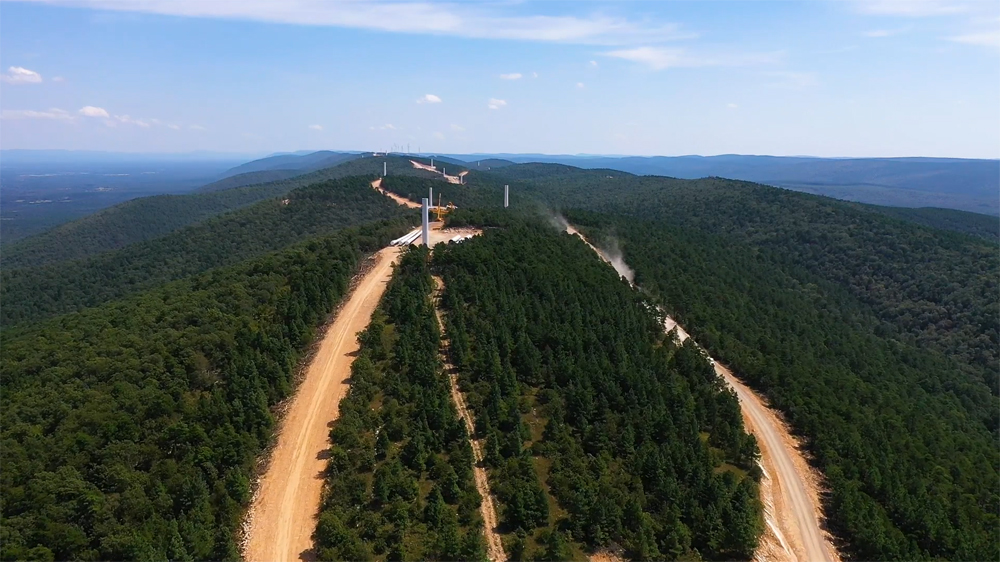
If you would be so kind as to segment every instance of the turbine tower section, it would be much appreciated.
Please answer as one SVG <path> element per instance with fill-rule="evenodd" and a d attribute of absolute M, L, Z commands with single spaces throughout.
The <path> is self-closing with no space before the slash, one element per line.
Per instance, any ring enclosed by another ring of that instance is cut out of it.
<path fill-rule="evenodd" d="M 426 198 L 422 198 L 422 235 L 425 246 L 430 247 L 429 232 L 429 200 Z"/>

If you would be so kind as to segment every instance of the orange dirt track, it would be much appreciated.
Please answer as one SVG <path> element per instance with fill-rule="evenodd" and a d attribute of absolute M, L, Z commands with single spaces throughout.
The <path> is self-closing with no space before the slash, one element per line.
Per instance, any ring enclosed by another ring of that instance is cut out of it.
<path fill-rule="evenodd" d="M 272 453 L 269 466 L 261 481 L 247 517 L 247 541 L 243 557 L 249 562 L 287 562 L 313 559 L 313 533 L 320 504 L 329 438 L 329 424 L 338 417 L 340 401 L 348 390 L 351 364 L 359 347 L 356 334 L 366 328 L 392 274 L 392 267 L 400 253 L 400 247 L 387 247 L 378 252 L 376 265 L 365 275 L 344 304 L 333 323 L 326 332 L 301 384 L 292 399 L 280 427 L 277 444 Z"/>

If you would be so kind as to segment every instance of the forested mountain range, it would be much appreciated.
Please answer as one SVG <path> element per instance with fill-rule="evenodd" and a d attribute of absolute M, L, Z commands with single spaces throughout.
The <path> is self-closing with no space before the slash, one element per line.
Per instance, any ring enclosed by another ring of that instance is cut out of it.
<path fill-rule="evenodd" d="M 280 197 L 292 190 L 330 180 L 358 175 L 381 174 L 383 160 L 393 175 L 410 175 L 429 178 L 441 177 L 427 171 L 414 169 L 407 159 L 396 157 L 375 159 L 368 158 L 313 172 L 275 181 L 262 180 L 260 185 L 238 188 L 213 188 L 222 181 L 201 188 L 205 193 L 137 198 L 4 247 L 2 262 L 4 269 L 30 267 L 93 255 L 159 237 L 181 228 L 262 200 Z"/>
<path fill-rule="evenodd" d="M 340 441 L 355 431 L 376 455 L 370 468 L 331 452 L 331 486 L 346 493 L 380 492 L 366 512 L 348 512 L 347 496 L 327 497 L 316 539 L 333 556 L 479 556 L 473 489 L 457 466 L 467 454 L 459 425 L 416 427 L 429 403 L 450 420 L 435 378 L 437 341 L 429 328 L 428 273 L 444 276 L 443 303 L 453 360 L 490 448 L 489 473 L 496 486 L 509 555 L 558 558 L 614 543 L 646 558 L 746 558 L 760 532 L 751 447 L 731 395 L 721 392 L 698 351 L 664 341 L 646 301 L 659 303 L 785 415 L 825 474 L 830 491 L 824 510 L 849 559 L 997 559 L 1000 473 L 998 379 L 1000 260 L 995 230 L 978 215 L 947 211 L 874 208 L 746 182 L 718 179 L 682 180 L 549 164 L 492 165 L 485 173 L 470 163 L 465 185 L 452 185 L 398 157 L 364 158 L 278 182 L 175 198 L 141 200 L 5 248 L 0 292 L 2 437 L 0 513 L 3 559 L 224 559 L 237 556 L 232 536 L 244 505 L 252 461 L 272 436 L 271 406 L 289 391 L 293 366 L 313 332 L 343 292 L 359 259 L 413 225 L 417 218 L 368 186 L 387 161 L 386 188 L 417 200 L 431 188 L 460 207 L 448 220 L 491 227 L 482 238 L 437 250 L 430 265 L 409 253 L 363 342 L 355 393 L 343 408 Z M 544 226 L 559 211 L 601 245 L 617 244 L 635 271 L 640 292 L 628 288 L 583 245 Z M 400 427 L 379 444 L 373 428 L 388 420 Z M 511 185 L 511 209 L 501 210 L 504 184 Z M 371 400 L 376 386 L 397 402 Z M 357 535 L 349 552 L 334 540 Z M 402 553 L 388 548 L 401 532 Z"/>
<path fill-rule="evenodd" d="M 872 204 L 905 207 L 939 207 L 996 215 L 1000 214 L 1000 196 L 997 191 L 1000 180 L 1000 161 L 984 159 L 918 158 L 831 158 L 737 155 L 665 157 L 607 156 L 571 156 L 502 154 L 493 156 L 521 163 L 547 162 L 589 169 L 612 169 L 640 175 L 652 175 L 691 179 L 718 177 L 757 182 L 835 198 Z M 475 162 L 477 155 L 453 155 L 462 160 Z"/>
<path fill-rule="evenodd" d="M 350 226 L 385 218 L 402 217 L 402 224 L 410 224 L 418 220 L 415 212 L 401 209 L 397 204 L 370 187 L 371 177 L 360 177 L 323 181 L 293 190 L 280 199 L 269 199 L 230 213 L 218 216 L 160 237 L 94 256 L 36 267 L 3 271 L 0 294 L 3 304 L 0 319 L 4 327 L 94 306 L 165 282 L 283 248 L 293 243 Z"/>
<path fill-rule="evenodd" d="M 454 220 L 502 225 L 496 214 L 475 212 L 474 206 L 500 206 L 503 183 L 511 182 L 512 200 L 523 206 L 558 208 L 620 246 L 640 285 L 659 297 L 711 351 L 732 365 L 749 382 L 767 394 L 806 439 L 835 491 L 827 512 L 850 553 L 862 559 L 984 558 L 1000 552 L 994 532 L 1000 501 L 993 483 L 998 477 L 997 331 L 999 267 L 996 242 L 929 228 L 891 218 L 851 204 L 755 184 L 717 179 L 692 181 L 638 177 L 611 171 L 583 171 L 556 165 L 524 165 L 467 177 L 467 185 L 438 188 L 467 211 L 458 211 Z M 385 184 L 398 191 L 422 191 L 428 186 L 415 179 L 395 178 Z M 944 478 L 929 469 L 934 466 L 965 476 Z M 573 209 L 594 209 L 602 214 L 582 213 Z"/>

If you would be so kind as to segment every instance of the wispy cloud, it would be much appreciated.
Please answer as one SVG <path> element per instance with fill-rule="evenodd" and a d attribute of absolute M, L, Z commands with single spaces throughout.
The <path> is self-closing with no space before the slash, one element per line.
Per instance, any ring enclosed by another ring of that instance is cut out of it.
<path fill-rule="evenodd" d="M 168 124 L 167 127 L 173 130 L 179 130 L 182 128 L 178 125 L 174 124 Z"/>
<path fill-rule="evenodd" d="M 488 108 L 492 110 L 499 109 L 507 105 L 506 101 L 502 99 L 490 98 L 488 101 Z"/>
<path fill-rule="evenodd" d="M 189 125 L 189 129 L 199 131 L 207 131 L 206 127 L 200 126 L 202 125 L 193 124 Z"/>
<path fill-rule="evenodd" d="M 78 110 L 78 114 L 88 117 L 94 117 L 109 118 L 110 116 L 108 112 L 103 108 L 92 106 L 85 106 Z"/>
<path fill-rule="evenodd" d="M 455 124 L 451 124 L 450 127 L 453 131 L 460 132 L 465 131 L 465 128 L 459 125 Z"/>
<path fill-rule="evenodd" d="M 290 24 L 368 29 L 391 32 L 529 41 L 611 45 L 690 38 L 695 34 L 682 32 L 677 24 L 610 16 L 598 13 L 586 16 L 516 13 L 510 4 L 440 3 L 428 1 L 372 0 L 298 0 L 294 2 L 172 0 L 35 0 L 49 3 L 123 12 L 139 12 L 188 17 L 234 19 Z"/>
<path fill-rule="evenodd" d="M 522 74 L 520 73 L 511 73 L 507 74 L 501 74 L 499 77 L 504 80 L 518 80 L 522 78 Z"/>
<path fill-rule="evenodd" d="M 969 5 L 965 2 L 958 2 L 951 0 L 855 0 L 856 9 L 865 14 L 914 17 L 924 17 L 960 14 L 969 11 Z"/>
<path fill-rule="evenodd" d="M 717 66 L 744 66 L 774 63 L 781 59 L 783 53 L 755 53 L 721 54 L 710 55 L 689 53 L 686 49 L 676 48 L 644 47 L 616 50 L 601 53 L 605 56 L 623 59 L 644 64 L 655 70 L 661 70 L 671 68 L 691 68 Z"/>
<path fill-rule="evenodd" d="M 951 37 L 949 39 L 956 42 L 973 45 L 997 48 L 1000 48 L 1000 30 L 973 32 Z"/>
<path fill-rule="evenodd" d="M 439 140 L 443 140 L 445 139 L 445 135 L 441 132 L 434 132 L 433 135 L 434 138 Z"/>
<path fill-rule="evenodd" d="M 14 66 L 10 66 L 5 74 L 0 75 L 0 80 L 9 84 L 32 84 L 42 82 L 42 76 L 37 72 L 22 67 Z"/>
<path fill-rule="evenodd" d="M 125 115 L 114 115 L 114 121 L 109 121 L 108 124 L 111 125 L 118 123 L 133 125 L 143 128 L 149 128 L 152 124 L 150 120 L 133 118 L 127 114 Z"/>
<path fill-rule="evenodd" d="M 396 127 L 392 124 L 384 124 L 384 125 L 376 127 L 377 126 L 370 126 L 369 129 L 372 130 L 396 130 Z"/>
<path fill-rule="evenodd" d="M 416 103 L 420 104 L 427 103 L 440 103 L 442 102 L 441 98 L 436 95 L 432 94 L 425 94 L 425 95 L 417 99 Z"/>
<path fill-rule="evenodd" d="M 577 88 L 581 89 L 585 88 L 585 84 L 581 82 L 577 82 L 576 85 Z"/>
<path fill-rule="evenodd" d="M 735 103 L 728 103 L 726 107 L 729 109 L 737 109 L 738 107 L 739 106 Z"/>
<path fill-rule="evenodd" d="M 594 60 L 590 60 L 588 64 L 592 67 L 597 67 L 599 66 L 598 62 Z"/>
<path fill-rule="evenodd" d="M 0 114 L 0 118 L 5 119 L 39 119 L 62 120 L 72 121 L 75 116 L 64 110 L 56 108 L 52 108 L 46 111 L 24 110 L 3 110 Z"/>
<path fill-rule="evenodd" d="M 314 125 L 309 125 L 308 128 L 312 130 L 321 131 L 323 130 L 323 127 L 321 125 L 317 124 L 312 124 Z"/>

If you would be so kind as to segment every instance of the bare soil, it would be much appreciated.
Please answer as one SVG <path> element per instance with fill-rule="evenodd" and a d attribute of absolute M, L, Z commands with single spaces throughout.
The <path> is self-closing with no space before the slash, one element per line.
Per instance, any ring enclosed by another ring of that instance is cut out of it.
<path fill-rule="evenodd" d="M 452 399 L 466 427 L 473 452 L 475 463 L 473 470 L 477 490 L 482 498 L 480 509 L 484 524 L 484 532 L 487 544 L 487 557 L 493 562 L 502 562 L 506 560 L 501 538 L 497 531 L 498 523 L 497 513 L 483 461 L 484 457 L 482 440 L 473 438 L 475 431 L 475 424 L 464 397 L 458 385 L 458 376 L 454 367 L 445 358 L 444 365 L 450 383 Z M 435 277 L 436 290 L 435 295 L 435 310 L 439 326 L 443 334 L 444 324 L 441 310 L 437 300 L 443 285 L 443 279 Z M 447 347 L 447 341 L 442 339 L 442 357 L 446 358 L 444 351 Z"/>
<path fill-rule="evenodd" d="M 272 562 L 314 559 L 312 537 L 320 504 L 329 440 L 329 425 L 338 418 L 340 401 L 348 390 L 351 364 L 360 346 L 355 335 L 367 326 L 392 274 L 392 267 L 401 251 L 399 247 L 388 247 L 378 252 L 378 262 L 360 281 L 325 334 L 281 422 L 276 445 L 247 516 L 247 541 L 243 557 L 249 561 Z"/>

